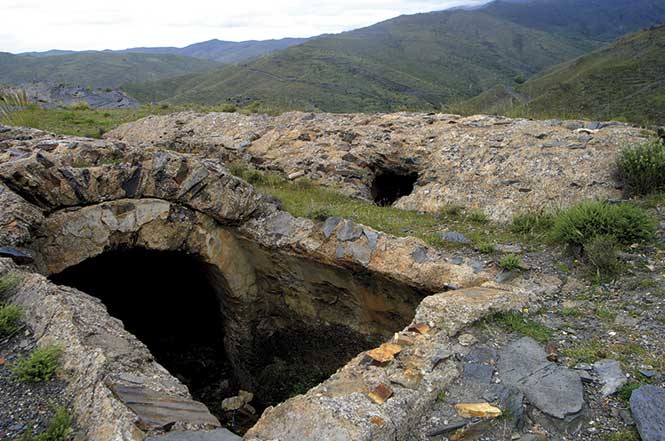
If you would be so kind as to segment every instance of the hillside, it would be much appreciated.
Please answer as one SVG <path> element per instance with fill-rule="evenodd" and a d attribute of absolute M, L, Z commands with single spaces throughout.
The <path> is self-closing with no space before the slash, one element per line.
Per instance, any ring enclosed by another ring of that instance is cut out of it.
<path fill-rule="evenodd" d="M 410 109 L 433 110 L 449 103 L 474 96 L 498 84 L 512 84 L 516 77 L 529 77 L 552 65 L 577 57 L 604 44 L 607 38 L 617 33 L 665 21 L 665 9 L 651 0 L 613 0 L 609 3 L 583 0 L 566 0 L 562 3 L 545 0 L 535 0 L 525 3 L 495 2 L 486 7 L 473 10 L 453 10 L 400 17 L 366 28 L 331 36 L 321 37 L 242 65 L 150 84 L 134 84 L 125 88 L 129 93 L 144 100 L 212 104 L 227 101 L 243 104 L 255 101 L 276 109 L 322 110 L 336 112 L 359 111 L 388 111 Z M 584 18 L 575 18 L 578 12 L 605 17 L 592 26 L 585 26 Z M 570 26 L 566 27 L 556 18 L 565 13 L 570 17 Z M 530 18 L 535 15 L 553 19 L 537 20 Z"/>
<path fill-rule="evenodd" d="M 73 54 L 37 57 L 0 53 L 0 84 L 18 84 L 35 81 L 55 84 L 63 83 L 95 88 L 113 88 L 129 82 L 151 81 L 183 74 L 208 70 L 221 66 L 216 62 L 177 55 L 129 53 L 121 54 L 105 52 L 85 52 Z"/>
<path fill-rule="evenodd" d="M 241 62 L 256 58 L 269 53 L 287 48 L 308 41 L 304 38 L 285 38 L 276 40 L 252 41 L 233 42 L 231 41 L 223 41 L 215 39 L 190 45 L 182 48 L 171 47 L 153 48 L 148 47 L 132 48 L 115 52 L 124 53 L 139 53 L 172 54 L 216 61 L 221 63 L 230 64 Z"/>
<path fill-rule="evenodd" d="M 459 105 L 454 109 L 467 113 L 504 113 L 534 117 L 571 117 L 601 120 L 622 119 L 635 122 L 665 124 L 665 26 L 659 26 L 621 38 L 609 47 L 555 67 L 531 79 L 514 90 L 499 86 Z"/>

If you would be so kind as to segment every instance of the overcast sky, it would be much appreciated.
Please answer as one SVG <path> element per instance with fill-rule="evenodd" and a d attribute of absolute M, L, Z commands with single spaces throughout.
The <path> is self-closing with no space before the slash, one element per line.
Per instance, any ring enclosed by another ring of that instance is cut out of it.
<path fill-rule="evenodd" d="M 332 1 L 312 0 L 112 0 L 0 0 L 0 51 L 9 52 L 41 51 L 51 49 L 95 50 L 108 49 L 121 49 L 140 46 L 182 46 L 215 38 L 234 41 L 291 37 L 306 37 L 327 33 L 334 33 L 365 26 L 402 14 L 433 11 L 461 5 L 478 5 L 488 0 L 336 0 Z"/>

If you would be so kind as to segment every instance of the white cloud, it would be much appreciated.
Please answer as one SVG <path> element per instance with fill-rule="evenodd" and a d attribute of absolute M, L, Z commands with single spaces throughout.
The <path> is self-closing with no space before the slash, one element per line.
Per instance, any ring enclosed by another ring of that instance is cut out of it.
<path fill-rule="evenodd" d="M 156 0 L 0 0 L 0 11 L 3 17 L 0 40 L 0 51 L 11 52 L 38 51 L 53 49 L 87 50 L 92 49 L 118 49 L 140 46 L 181 46 L 215 38 L 235 41 L 291 37 L 307 37 L 325 33 L 334 33 L 365 26 L 402 14 L 440 10 L 455 6 L 481 4 L 488 0 L 338 0 L 333 2 L 317 0 L 246 0 L 242 1 L 196 0 L 178 1 Z"/>

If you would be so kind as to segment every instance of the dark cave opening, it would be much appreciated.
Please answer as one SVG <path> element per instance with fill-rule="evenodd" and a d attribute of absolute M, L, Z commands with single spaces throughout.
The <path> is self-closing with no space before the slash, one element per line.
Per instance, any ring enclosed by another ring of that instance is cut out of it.
<path fill-rule="evenodd" d="M 138 248 L 111 250 L 51 276 L 54 283 L 74 287 L 98 298 L 106 305 L 110 315 L 121 320 L 126 328 L 147 346 L 157 361 L 188 387 L 194 399 L 204 403 L 224 426 L 230 418 L 236 423 L 234 429 L 240 432 L 252 425 L 257 417 L 248 415 L 225 415 L 222 411 L 221 400 L 236 395 L 239 388 L 224 348 L 224 319 L 221 298 L 224 294 L 216 268 L 184 252 L 154 251 Z"/>
<path fill-rule="evenodd" d="M 371 194 L 374 201 L 377 205 L 384 206 L 388 206 L 393 204 L 400 198 L 408 195 L 412 193 L 415 184 L 418 179 L 418 173 L 398 170 L 379 170 L 375 176 L 371 186 Z"/>

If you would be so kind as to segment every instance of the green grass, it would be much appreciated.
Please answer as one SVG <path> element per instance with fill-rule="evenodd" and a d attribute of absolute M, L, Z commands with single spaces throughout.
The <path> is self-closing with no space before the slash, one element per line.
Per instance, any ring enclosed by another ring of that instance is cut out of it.
<path fill-rule="evenodd" d="M 552 338 L 552 331 L 548 328 L 534 321 L 524 314 L 513 311 L 509 312 L 494 315 L 493 320 L 509 330 L 532 338 L 542 343 L 546 342 Z"/>
<path fill-rule="evenodd" d="M 56 406 L 54 415 L 50 420 L 47 427 L 42 433 L 35 435 L 30 431 L 25 433 L 21 439 L 24 441 L 64 441 L 68 440 L 73 432 L 72 425 L 72 418 L 67 410 L 64 406 Z"/>
<path fill-rule="evenodd" d="M 619 204 L 609 204 L 598 201 L 585 201 L 560 211 L 555 218 L 552 233 L 555 240 L 572 245 L 583 246 L 596 237 L 601 236 L 612 236 L 619 243 L 623 245 L 630 245 L 650 241 L 653 237 L 655 230 L 655 221 L 649 216 L 647 212 L 634 205 L 625 203 Z"/>
<path fill-rule="evenodd" d="M 18 329 L 20 325 L 20 321 L 22 314 L 20 308 L 14 305 L 4 305 L 0 304 L 0 338 L 6 337 L 11 334 Z"/>
<path fill-rule="evenodd" d="M 5 274 L 7 275 L 0 276 L 0 299 L 4 298 L 6 295 L 20 283 L 20 277 L 15 275 L 9 274 Z"/>
<path fill-rule="evenodd" d="M 499 267 L 507 271 L 511 271 L 516 270 L 522 268 L 523 264 L 522 259 L 517 255 L 513 254 L 509 254 L 501 257 L 498 263 Z"/>
<path fill-rule="evenodd" d="M 435 247 L 457 247 L 461 245 L 444 242 L 440 237 L 440 233 L 447 231 L 456 231 L 462 233 L 474 243 L 482 244 L 503 242 L 508 243 L 518 242 L 520 238 L 503 225 L 489 221 L 484 224 L 478 224 L 461 215 L 456 210 L 449 213 L 442 212 L 434 214 L 403 210 L 388 206 L 378 206 L 372 203 L 346 196 L 332 189 L 319 186 L 306 179 L 290 181 L 280 175 L 249 169 L 243 164 L 235 163 L 228 166 L 230 172 L 253 184 L 259 191 L 277 198 L 281 201 L 285 210 L 297 217 L 304 217 L 320 221 L 333 216 L 349 219 L 386 233 L 401 237 L 410 236 L 416 237 Z"/>
<path fill-rule="evenodd" d="M 665 189 L 665 144 L 659 139 L 655 139 L 643 144 L 623 149 L 619 154 L 617 160 L 617 165 L 620 177 L 627 186 L 629 191 L 634 194 L 643 194 L 655 193 Z"/>
<path fill-rule="evenodd" d="M 50 380 L 59 368 L 60 359 L 62 350 L 58 345 L 48 345 L 37 348 L 33 351 L 28 358 L 19 358 L 12 366 L 12 370 L 21 382 L 38 382 Z"/>
<path fill-rule="evenodd" d="M 531 211 L 516 214 L 512 219 L 511 230 L 516 233 L 528 235 L 539 235 L 546 234 L 552 228 L 554 220 L 554 214 L 549 212 L 541 211 Z"/>

